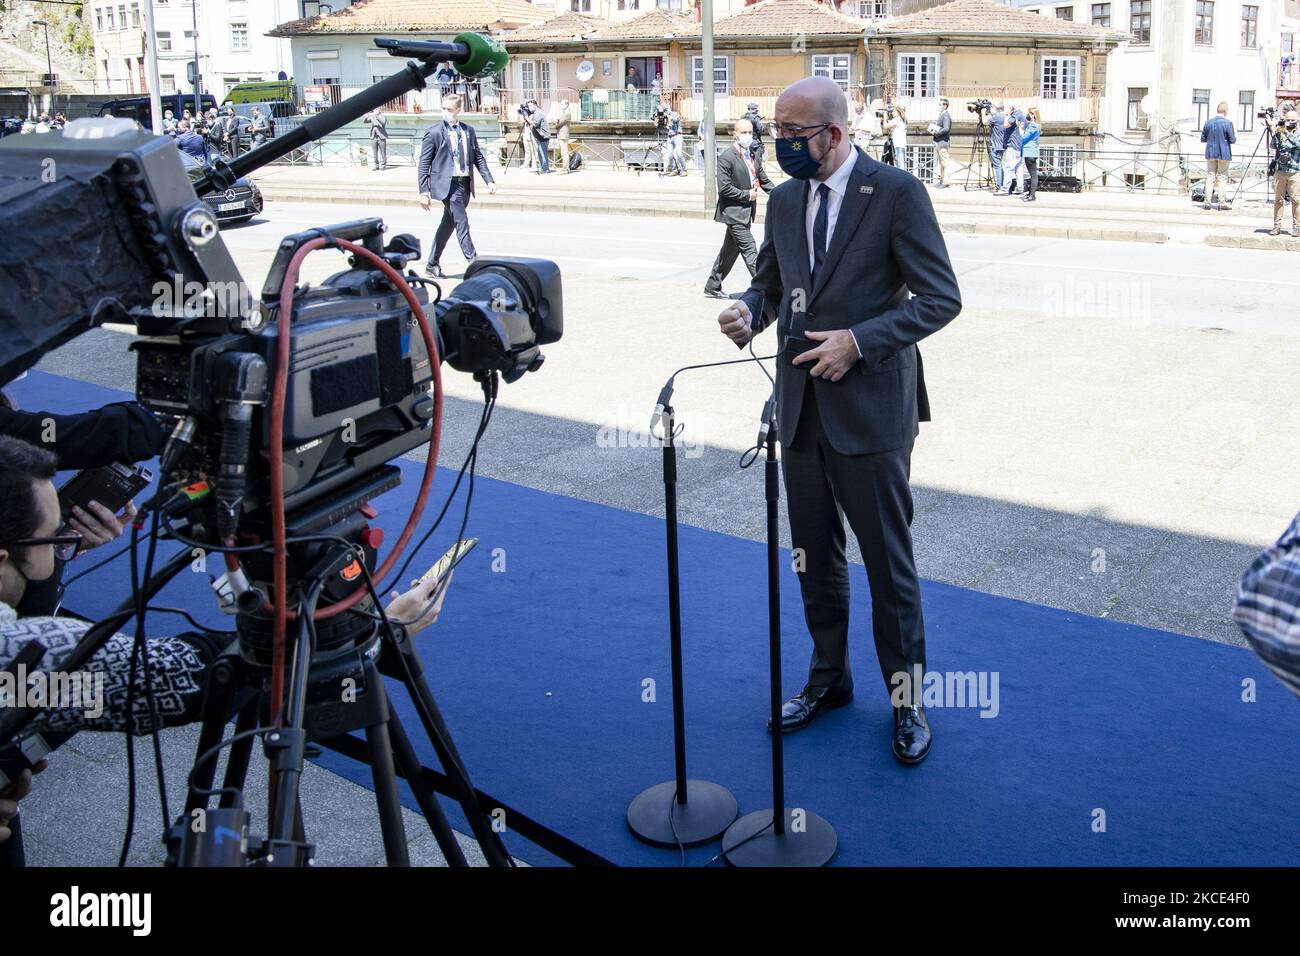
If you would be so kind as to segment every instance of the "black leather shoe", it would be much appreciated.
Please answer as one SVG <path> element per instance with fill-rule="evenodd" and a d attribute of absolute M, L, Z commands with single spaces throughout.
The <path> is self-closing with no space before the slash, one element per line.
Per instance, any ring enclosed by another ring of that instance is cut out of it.
<path fill-rule="evenodd" d="M 852 689 L 806 687 L 798 695 L 792 698 L 783 705 L 781 715 L 781 731 L 786 734 L 800 730 L 810 725 L 815 718 L 821 711 L 834 709 L 849 704 L 853 698 Z M 771 720 L 769 719 L 767 728 L 771 731 Z"/>
<path fill-rule="evenodd" d="M 705 289 L 704 294 L 708 297 L 719 299 L 725 299 L 729 298 L 721 289 L 715 290 Z"/>
<path fill-rule="evenodd" d="M 434 278 L 446 278 L 446 276 L 439 264 L 430 264 L 425 267 L 424 274 L 427 276 Z"/>
<path fill-rule="evenodd" d="M 918 706 L 894 707 L 894 732 L 892 748 L 894 756 L 902 763 L 910 765 L 919 763 L 927 756 L 932 743 L 932 735 L 923 708 Z"/>

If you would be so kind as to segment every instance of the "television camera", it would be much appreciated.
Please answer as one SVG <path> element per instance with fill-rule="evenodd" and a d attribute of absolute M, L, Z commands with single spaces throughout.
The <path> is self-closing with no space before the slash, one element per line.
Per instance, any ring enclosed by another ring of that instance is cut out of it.
<path fill-rule="evenodd" d="M 0 146 L 0 229 L 30 241 L 28 257 L 0 264 L 1 382 L 8 381 L 50 349 L 108 321 L 136 327 L 137 397 L 172 429 L 160 462 L 159 492 L 146 504 L 153 521 L 144 585 L 90 633 L 64 665 L 75 670 L 189 562 L 192 547 L 222 556 L 226 573 L 214 584 L 223 609 L 235 615 L 238 640 L 214 668 L 186 810 L 169 833 L 172 863 L 288 865 L 310 862 L 313 850 L 301 830 L 297 783 L 309 746 L 365 729 L 389 863 L 406 860 L 394 766 L 410 783 L 448 860 L 464 861 L 408 740 L 387 706 L 381 675 L 402 679 L 445 770 L 447 791 L 458 799 L 490 863 L 510 863 L 456 752 L 403 629 L 378 606 L 377 583 L 392 570 L 418 525 L 438 457 L 442 406 L 441 363 L 476 377 L 490 412 L 500 378 L 510 383 L 543 365 L 541 346 L 558 341 L 563 331 L 561 277 L 555 264 L 539 259 L 479 257 L 450 295 L 404 268 L 419 256 L 419 241 L 404 233 L 387 239 L 381 219 L 365 218 L 286 236 L 256 297 L 245 284 L 200 193 L 220 187 L 424 85 L 443 60 L 471 79 L 501 71 L 507 55 L 497 42 L 466 32 L 449 43 L 376 38 L 376 46 L 409 60 L 399 72 L 232 161 L 218 160 L 192 184 L 170 139 L 139 132 L 131 122 L 111 119 L 69 124 L 66 132 L 6 139 Z M 368 501 L 401 482 L 394 458 L 429 445 L 416 504 L 385 561 L 376 568 L 381 541 Z M 254 737 L 261 738 L 272 769 L 268 837 L 251 843 L 242 798 L 243 774 Z M 327 247 L 349 253 L 348 266 L 314 286 L 298 281 L 304 257 Z M 208 808 L 218 751 L 231 747 L 220 808 Z M 164 532 L 185 546 L 153 575 L 153 549 Z M 0 712 L 0 744 L 16 737 L 33 713 Z M 239 840 L 223 842 L 188 825 L 200 810 Z M 342 713 L 337 705 L 340 680 L 365 689 L 359 706 Z M 236 740 L 223 741 L 223 727 L 238 712 Z"/>

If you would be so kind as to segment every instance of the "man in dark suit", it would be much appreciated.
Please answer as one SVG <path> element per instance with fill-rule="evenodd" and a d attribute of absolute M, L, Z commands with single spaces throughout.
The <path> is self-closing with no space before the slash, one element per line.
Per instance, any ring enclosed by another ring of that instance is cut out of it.
<path fill-rule="evenodd" d="M 776 157 L 791 179 L 771 193 L 755 277 L 748 291 L 719 315 L 720 329 L 740 347 L 773 322 L 778 334 L 778 424 L 793 546 L 804 559 L 799 576 L 806 618 L 814 646 L 806 687 L 782 709 L 781 732 L 805 728 L 822 710 L 849 703 L 853 690 L 847 647 L 850 598 L 843 520 L 846 516 L 860 546 L 870 584 L 873 629 L 879 664 L 894 707 L 893 753 L 903 763 L 916 764 L 928 754 L 932 737 L 920 698 L 926 663 L 921 599 L 911 540 L 910 456 L 919 421 L 930 418 L 917 342 L 950 322 L 961 311 L 960 293 L 929 197 L 920 179 L 876 161 L 852 146 L 844 94 L 830 78 L 812 76 L 787 88 L 776 103 Z"/>
<path fill-rule="evenodd" d="M 426 275 L 436 278 L 446 278 L 440 266 L 440 256 L 454 228 L 467 263 L 473 261 L 477 254 L 469 231 L 466 206 L 474 194 L 473 170 L 477 169 L 492 194 L 496 192 L 496 186 L 473 129 L 458 120 L 463 101 L 459 94 L 449 94 L 442 99 L 444 121 L 431 127 L 424 134 L 418 166 L 418 177 L 421 207 L 427 211 L 435 198 L 443 202 L 443 213 L 425 270 Z"/>
<path fill-rule="evenodd" d="M 717 298 L 726 298 L 721 286 L 733 267 L 738 254 L 742 257 L 751 276 L 755 273 L 757 250 L 750 228 L 755 217 L 758 189 L 771 192 L 774 186 L 763 169 L 762 156 L 752 152 L 753 138 L 751 121 L 740 118 L 733 127 L 734 141 L 732 148 L 719 154 L 717 162 L 717 179 L 718 195 L 714 220 L 727 226 L 724 241 L 705 286 L 705 295 Z"/>

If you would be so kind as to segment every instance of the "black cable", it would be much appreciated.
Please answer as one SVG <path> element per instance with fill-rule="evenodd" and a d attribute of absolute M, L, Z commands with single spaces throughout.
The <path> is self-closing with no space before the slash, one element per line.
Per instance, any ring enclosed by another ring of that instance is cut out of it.
<path fill-rule="evenodd" d="M 74 582 L 124 555 L 131 547 L 130 543 L 116 552 L 94 564 L 87 567 L 75 574 L 62 581 L 62 586 L 65 591 Z"/>
<path fill-rule="evenodd" d="M 728 853 L 733 852 L 743 846 L 765 833 L 774 826 L 775 816 L 772 821 L 728 850 L 723 850 L 705 862 L 702 866 L 707 867 L 727 856 Z"/>
<path fill-rule="evenodd" d="M 427 543 L 430 538 L 440 525 L 452 502 L 467 471 L 476 461 L 479 445 L 490 423 L 496 401 L 496 390 L 494 385 L 490 390 L 485 382 L 485 401 L 479 424 L 469 452 L 458 472 L 457 477 L 436 519 L 411 550 L 404 562 L 391 578 L 393 587 L 402 580 L 414 558 Z M 390 586 L 385 584 L 384 591 Z"/>

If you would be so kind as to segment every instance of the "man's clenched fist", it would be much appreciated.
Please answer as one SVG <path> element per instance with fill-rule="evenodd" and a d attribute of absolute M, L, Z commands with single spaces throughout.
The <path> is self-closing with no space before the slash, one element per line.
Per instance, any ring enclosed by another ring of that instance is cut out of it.
<path fill-rule="evenodd" d="M 722 333 L 732 340 L 738 346 L 744 346 L 752 336 L 752 315 L 747 305 L 742 301 L 737 300 L 721 312 L 718 319 Z"/>

